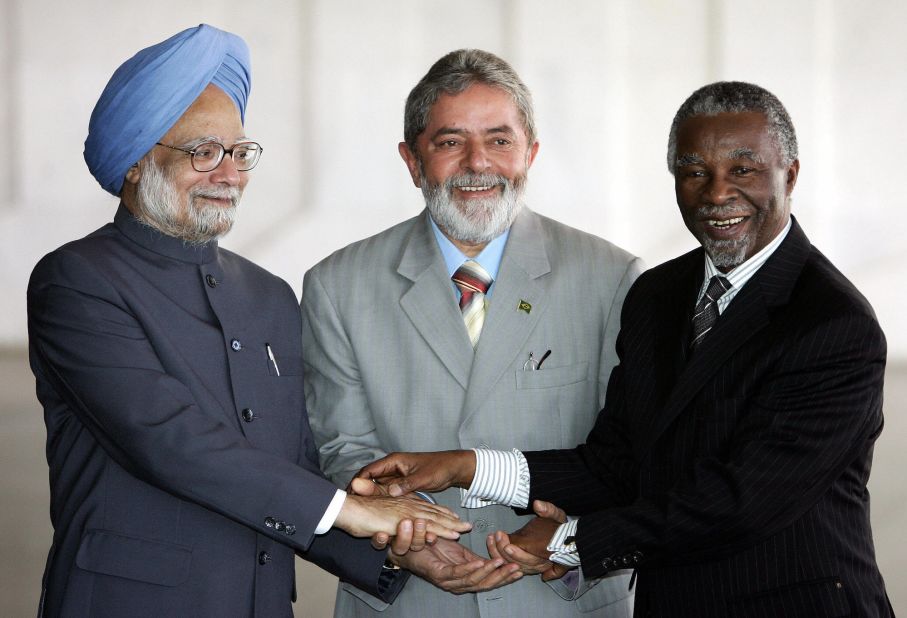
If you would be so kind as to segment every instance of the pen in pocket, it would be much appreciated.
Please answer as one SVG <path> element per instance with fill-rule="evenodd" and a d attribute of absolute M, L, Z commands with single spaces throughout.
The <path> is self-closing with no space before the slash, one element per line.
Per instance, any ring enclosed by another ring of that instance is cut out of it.
<path fill-rule="evenodd" d="M 551 354 L 551 350 L 549 349 L 544 353 L 540 359 L 535 359 L 534 353 L 530 351 L 528 360 L 524 363 L 523 368 L 524 371 L 532 371 L 540 369 L 542 364 Z"/>
<path fill-rule="evenodd" d="M 277 376 L 280 377 L 280 372 L 274 355 L 270 345 L 266 342 L 266 348 L 268 357 L 270 361 L 273 365 Z"/>

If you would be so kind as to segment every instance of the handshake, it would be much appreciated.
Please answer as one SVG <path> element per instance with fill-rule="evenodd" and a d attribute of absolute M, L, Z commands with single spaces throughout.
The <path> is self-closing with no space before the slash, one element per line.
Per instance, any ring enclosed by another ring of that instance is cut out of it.
<path fill-rule="evenodd" d="M 499 530 L 485 538 L 489 558 L 483 558 L 456 542 L 460 533 L 469 531 L 471 524 L 461 521 L 456 513 L 443 506 L 435 504 L 412 492 L 436 492 L 452 487 L 469 488 L 474 476 L 476 463 L 474 451 L 466 450 L 434 453 L 393 453 L 364 467 L 352 480 L 348 488 L 349 493 L 335 525 L 356 536 L 371 536 L 373 546 L 382 549 L 389 546 L 388 559 L 396 565 L 408 570 L 439 587 L 455 594 L 484 591 L 510 584 L 525 575 L 540 574 L 545 581 L 561 578 L 569 569 L 549 560 L 548 544 L 560 524 L 566 521 L 566 513 L 548 502 L 536 501 L 532 506 L 537 517 L 511 535 Z"/>

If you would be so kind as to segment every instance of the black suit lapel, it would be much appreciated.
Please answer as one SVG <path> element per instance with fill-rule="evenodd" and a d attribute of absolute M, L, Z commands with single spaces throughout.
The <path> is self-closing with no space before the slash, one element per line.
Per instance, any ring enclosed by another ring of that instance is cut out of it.
<path fill-rule="evenodd" d="M 661 288 L 658 300 L 657 319 L 658 323 L 655 367 L 659 374 L 657 384 L 667 385 L 669 389 L 673 388 L 688 362 L 688 343 L 690 339 L 692 312 L 698 291 L 702 284 L 704 252 L 700 249 L 686 255 L 673 271 L 666 274 L 666 284 Z"/>
<path fill-rule="evenodd" d="M 685 351 L 680 353 L 681 357 L 688 357 L 662 410 L 656 417 L 649 435 L 649 447 L 657 440 L 721 366 L 745 344 L 770 323 L 773 310 L 787 302 L 810 251 L 810 243 L 795 219 L 789 234 L 775 252 L 737 295 L 693 355 Z M 674 309 L 674 320 L 669 328 L 669 333 L 677 333 L 676 316 L 681 314 L 685 320 L 680 335 L 680 345 L 685 350 L 689 341 L 690 302 L 682 307 Z M 702 270 L 696 275 L 688 272 L 684 289 L 688 289 L 690 282 L 702 284 Z M 676 354 L 662 358 L 676 358 Z M 683 299 L 689 296 L 676 296 Z"/>

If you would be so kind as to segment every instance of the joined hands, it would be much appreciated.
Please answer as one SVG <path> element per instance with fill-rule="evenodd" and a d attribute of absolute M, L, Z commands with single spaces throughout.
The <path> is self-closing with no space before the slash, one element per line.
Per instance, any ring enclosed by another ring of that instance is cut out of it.
<path fill-rule="evenodd" d="M 389 536 L 395 536 L 401 523 L 408 520 L 413 531 L 412 521 L 420 519 L 420 530 L 413 549 L 421 549 L 426 535 L 454 540 L 459 538 L 460 533 L 471 529 L 471 524 L 460 520 L 457 514 L 445 507 L 410 496 L 394 497 L 378 492 L 362 495 L 357 490 L 364 481 L 354 480 L 350 488 L 357 493 L 348 494 L 336 519 L 334 525 L 357 537 L 372 537 L 375 545 L 375 538 L 384 538 L 385 545 Z"/>

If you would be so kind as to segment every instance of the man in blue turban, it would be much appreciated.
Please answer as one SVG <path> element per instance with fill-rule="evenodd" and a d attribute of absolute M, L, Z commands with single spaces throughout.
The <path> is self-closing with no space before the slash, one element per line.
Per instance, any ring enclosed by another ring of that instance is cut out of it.
<path fill-rule="evenodd" d="M 451 540 L 467 528 L 445 509 L 421 500 L 376 500 L 347 495 L 320 475 L 303 399 L 300 315 L 294 293 L 286 283 L 234 253 L 219 248 L 217 239 L 230 230 L 240 197 L 263 148 L 244 134 L 243 119 L 250 86 L 249 51 L 240 37 L 203 24 L 139 52 L 115 72 L 92 113 L 84 154 L 90 170 L 103 188 L 122 199 L 112 223 L 47 255 L 35 268 L 28 289 L 30 360 L 45 413 L 54 537 L 43 580 L 40 616 L 292 616 L 295 553 L 386 601 L 392 601 L 405 580 L 399 564 L 451 589 L 505 582 L 514 567 L 479 558 Z M 363 537 L 396 535 L 390 554 L 377 550 Z M 428 549 L 404 553 L 422 547 L 426 530 L 440 539 Z"/>

